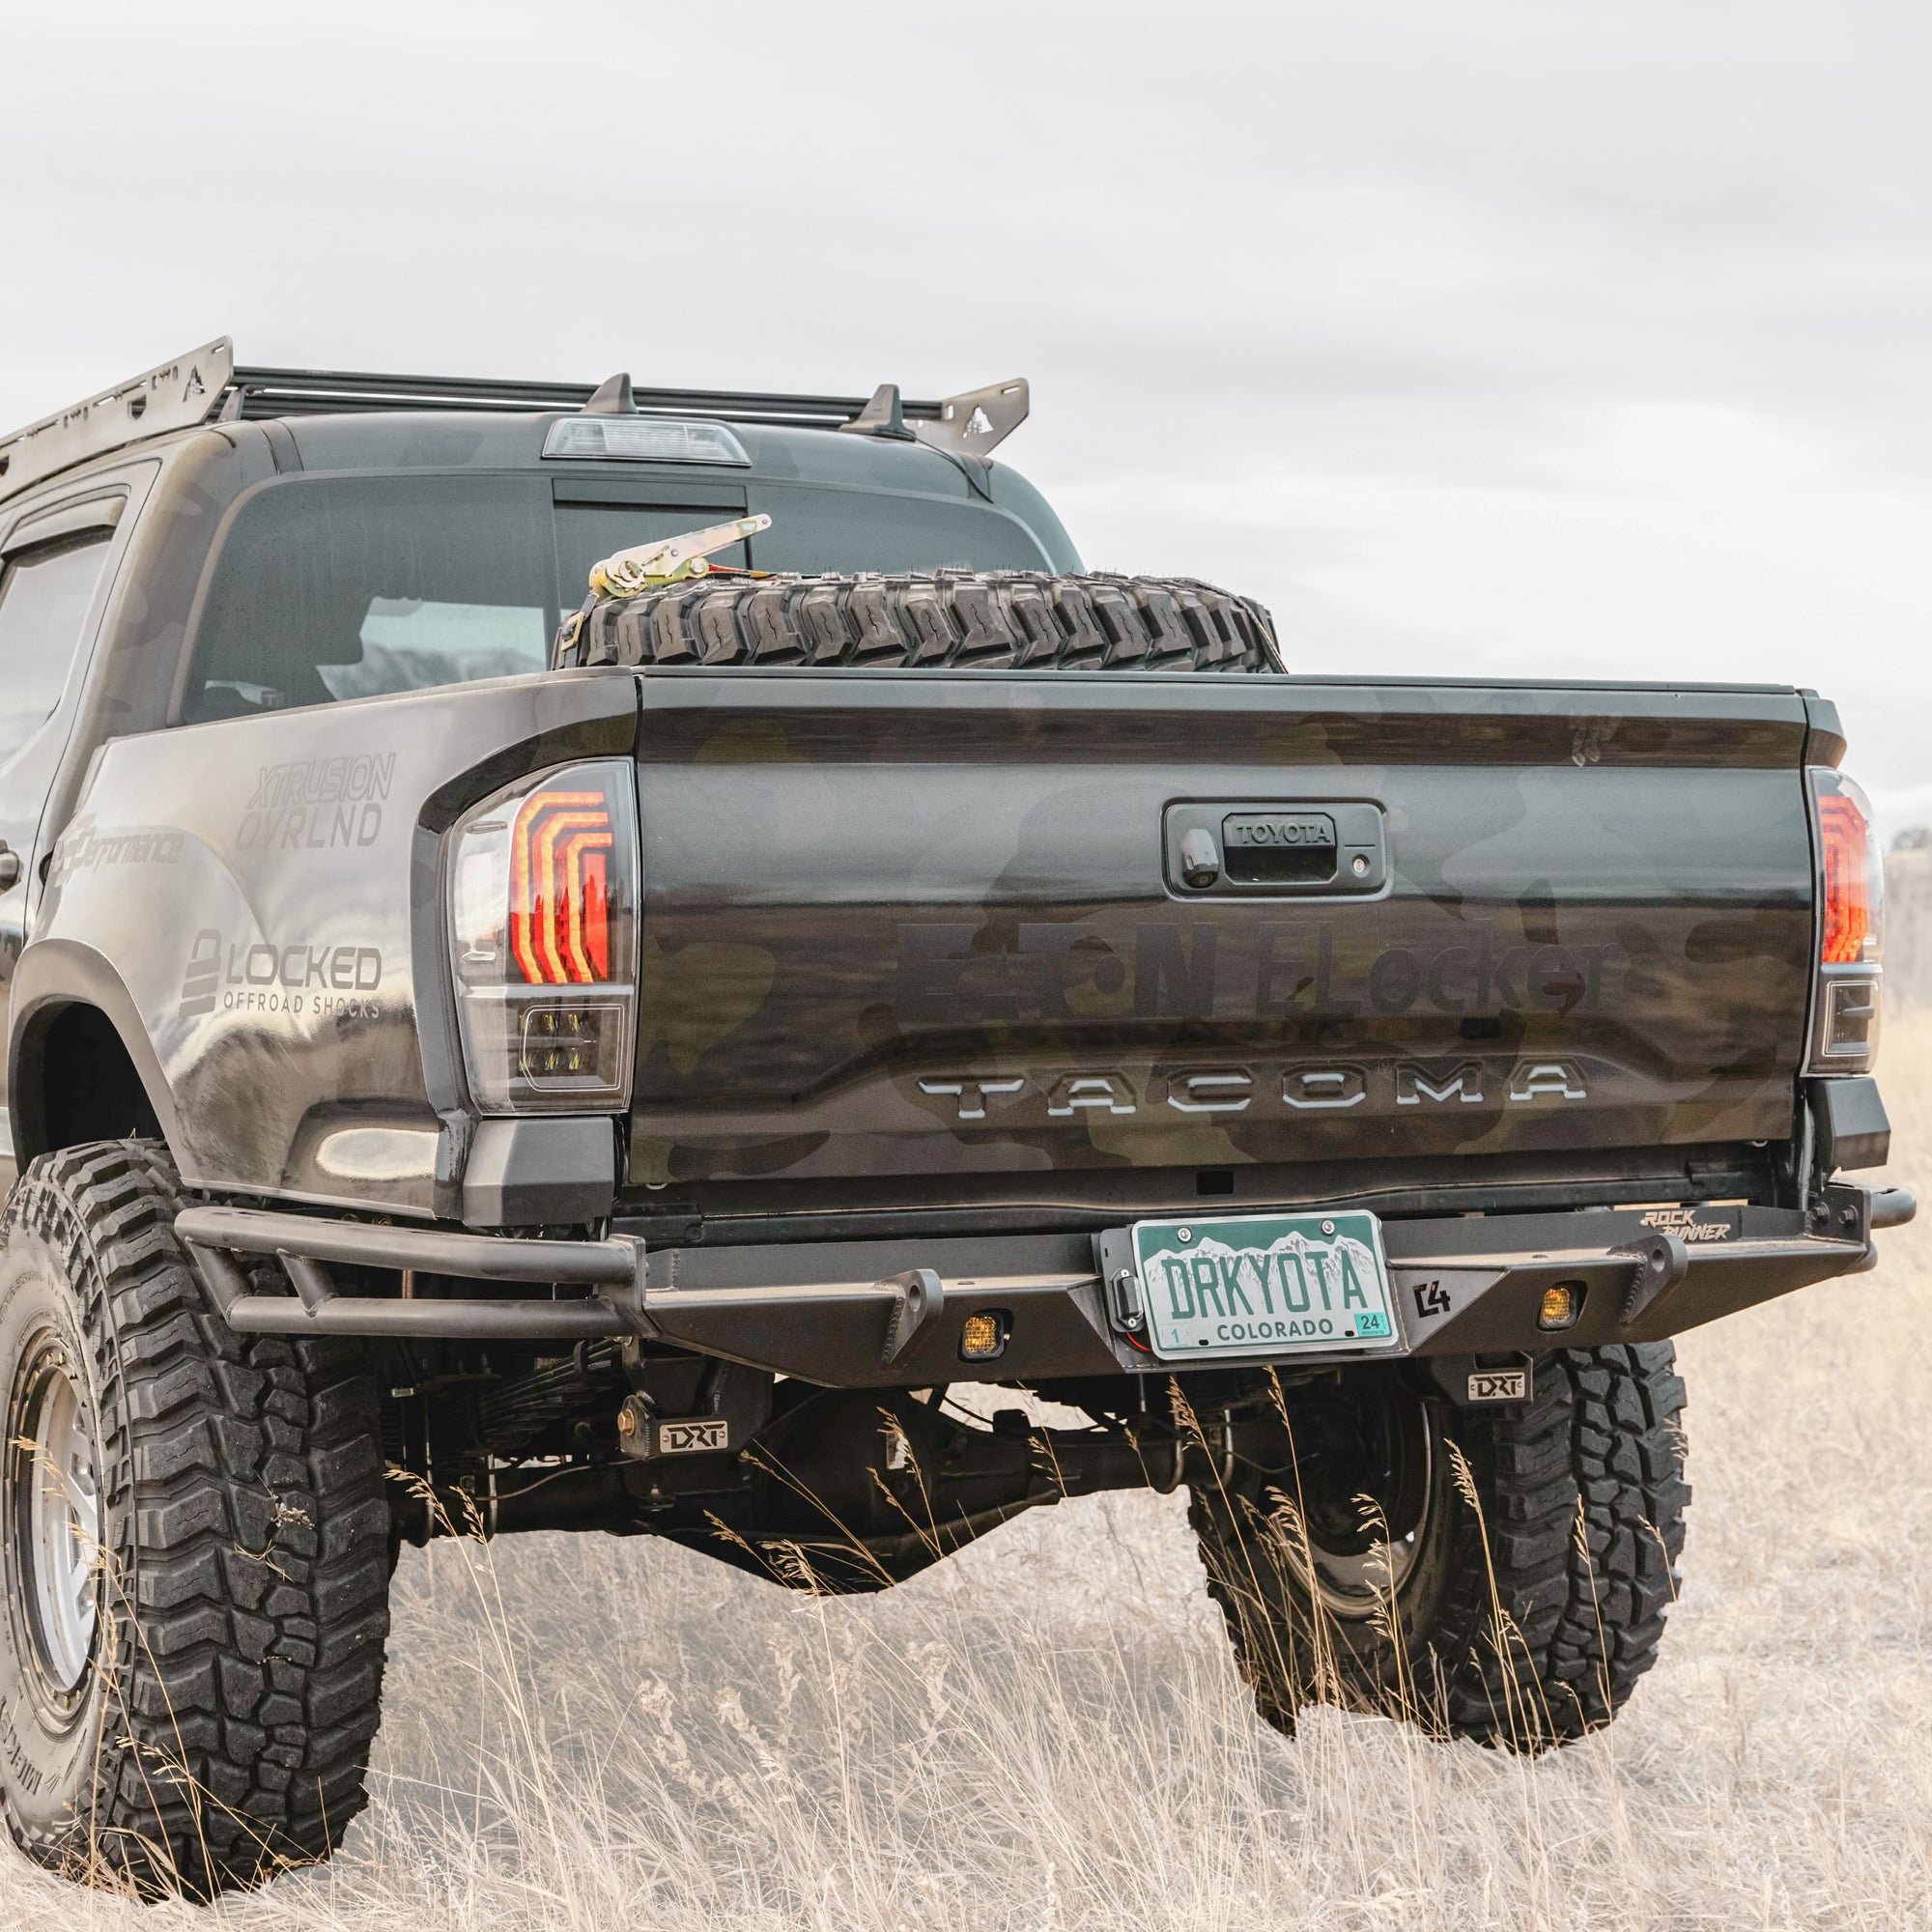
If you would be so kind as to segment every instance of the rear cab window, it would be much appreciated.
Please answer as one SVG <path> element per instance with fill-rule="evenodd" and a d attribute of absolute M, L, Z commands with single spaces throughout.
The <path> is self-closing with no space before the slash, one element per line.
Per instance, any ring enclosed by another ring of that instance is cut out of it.
<path fill-rule="evenodd" d="M 784 571 L 919 570 L 953 564 L 977 568 L 1053 568 L 1022 525 L 979 503 L 802 481 L 780 485 L 747 475 L 743 486 L 642 476 L 610 467 L 598 472 L 288 475 L 256 486 L 233 510 L 207 577 L 177 716 L 190 724 L 537 671 L 547 668 L 557 623 L 584 598 L 590 565 L 614 552 L 768 508 L 775 528 L 717 554 L 718 563 Z"/>
<path fill-rule="evenodd" d="M 263 487 L 241 503 L 219 549 L 198 624 L 181 716 L 195 722 L 536 671 L 546 668 L 557 617 L 549 496 L 539 480 L 515 476 L 402 477 L 287 478 Z"/>

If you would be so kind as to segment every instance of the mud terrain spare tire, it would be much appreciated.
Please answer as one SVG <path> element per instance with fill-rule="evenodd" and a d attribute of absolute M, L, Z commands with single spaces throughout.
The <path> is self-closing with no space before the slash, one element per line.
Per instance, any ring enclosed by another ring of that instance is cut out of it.
<path fill-rule="evenodd" d="M 1193 580 L 941 570 L 933 574 L 752 577 L 720 573 L 622 598 L 598 600 L 564 624 L 557 642 L 559 666 L 803 666 L 836 668 L 1066 670 L 1252 671 L 1282 669 L 1268 613 L 1258 604 Z"/>
<path fill-rule="evenodd" d="M 387 1627 L 386 1512 L 375 1394 L 357 1344 L 237 1337 L 211 1305 L 174 1236 L 175 1179 L 162 1148 L 109 1141 L 42 1155 L 20 1177 L 0 1224 L 0 1385 L 8 1405 L 7 1440 L 0 1454 L 7 1603 L 0 1610 L 0 1800 L 14 1839 L 35 1860 L 72 1878 L 205 1898 L 328 1855 L 364 1803 L 364 1771 L 378 1717 Z"/>
<path fill-rule="evenodd" d="M 1297 1399 L 1272 1468 L 1250 1463 L 1231 1483 L 1193 1487 L 1190 1519 L 1239 1664 L 1264 1719 L 1291 1733 L 1300 1707 L 1322 1702 L 1409 1720 L 1437 1738 L 1462 1737 L 1530 1753 L 1579 1737 L 1610 1720 L 1654 1661 L 1676 1586 L 1688 1496 L 1679 1419 L 1685 1393 L 1669 1341 L 1553 1352 L 1535 1364 L 1533 1402 L 1520 1407 L 1460 1410 L 1391 1369 L 1351 1372 L 1326 1403 Z"/>

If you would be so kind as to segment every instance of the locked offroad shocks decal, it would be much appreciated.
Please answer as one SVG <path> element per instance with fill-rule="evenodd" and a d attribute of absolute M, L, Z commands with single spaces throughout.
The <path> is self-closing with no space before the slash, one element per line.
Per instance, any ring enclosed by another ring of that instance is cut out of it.
<path fill-rule="evenodd" d="M 205 928 L 196 934 L 184 978 L 179 1015 L 185 1018 L 216 1011 L 284 1012 L 341 1018 L 379 1018 L 383 1009 L 373 991 L 382 984 L 383 963 L 381 950 L 367 946 L 294 944 L 279 947 L 266 942 L 226 944 L 218 928 Z"/>

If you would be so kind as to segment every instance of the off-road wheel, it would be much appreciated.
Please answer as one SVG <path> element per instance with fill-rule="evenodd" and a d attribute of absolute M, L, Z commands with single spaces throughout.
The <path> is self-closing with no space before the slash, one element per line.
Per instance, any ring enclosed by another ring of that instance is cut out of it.
<path fill-rule="evenodd" d="M 1685 1395 L 1670 1343 L 1554 1352 L 1536 1363 L 1532 1403 L 1512 1407 L 1458 1409 L 1399 1368 L 1351 1371 L 1332 1392 L 1298 1391 L 1230 1482 L 1193 1485 L 1190 1519 L 1236 1655 L 1264 1719 L 1291 1734 L 1299 1709 L 1318 1701 L 1410 1720 L 1432 1734 L 1531 1751 L 1578 1738 L 1615 1716 L 1654 1660 L 1676 1585 L 1688 1497 L 1679 1417 Z"/>
<path fill-rule="evenodd" d="M 620 598 L 599 599 L 565 622 L 556 656 L 560 665 L 791 666 L 847 668 L 1239 672 L 1282 669 L 1270 619 L 1261 605 L 1193 580 L 963 570 L 921 574 L 708 576 Z"/>
<path fill-rule="evenodd" d="M 6 1606 L 0 1613 L 0 1801 L 15 1840 L 39 1862 L 82 1881 L 207 1898 L 329 1854 L 363 1803 L 368 1748 L 377 1725 L 387 1622 L 386 1515 L 374 1390 L 353 1346 L 236 1337 L 208 1301 L 173 1233 L 177 1188 L 164 1150 L 149 1143 L 110 1141 L 46 1154 L 26 1169 L 0 1220 L 0 1384 L 9 1405 L 0 1493 Z"/>

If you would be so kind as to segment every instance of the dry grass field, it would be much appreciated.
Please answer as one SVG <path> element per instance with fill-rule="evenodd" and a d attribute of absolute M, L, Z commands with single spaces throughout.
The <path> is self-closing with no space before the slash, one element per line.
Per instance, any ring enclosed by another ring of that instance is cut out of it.
<path fill-rule="evenodd" d="M 1178 1498 L 1098 1497 L 1037 1513 L 896 1592 L 869 1601 L 798 1599 L 666 1545 L 545 1537 L 407 1553 L 399 1575 L 386 1724 L 378 1748 L 374 1802 L 335 1863 L 213 1909 L 148 1907 L 71 1890 L 0 1854 L 0 1927 L 469 1928 L 1037 1932 L 1247 1928 L 1639 1928 L 1932 1927 L 1932 1448 L 1921 1339 L 1932 1325 L 1932 1233 L 1892 1235 L 1880 1271 L 1756 1310 L 1682 1341 L 1694 1490 L 1684 1587 L 1661 1662 L 1609 1731 L 1538 1762 L 1430 1743 L 1382 1720 L 1312 1715 L 1293 1744 L 1256 1721 L 1207 1600 Z M 1932 1182 L 1932 1016 L 1894 1021 L 1884 1059 L 1903 1179 Z"/>

